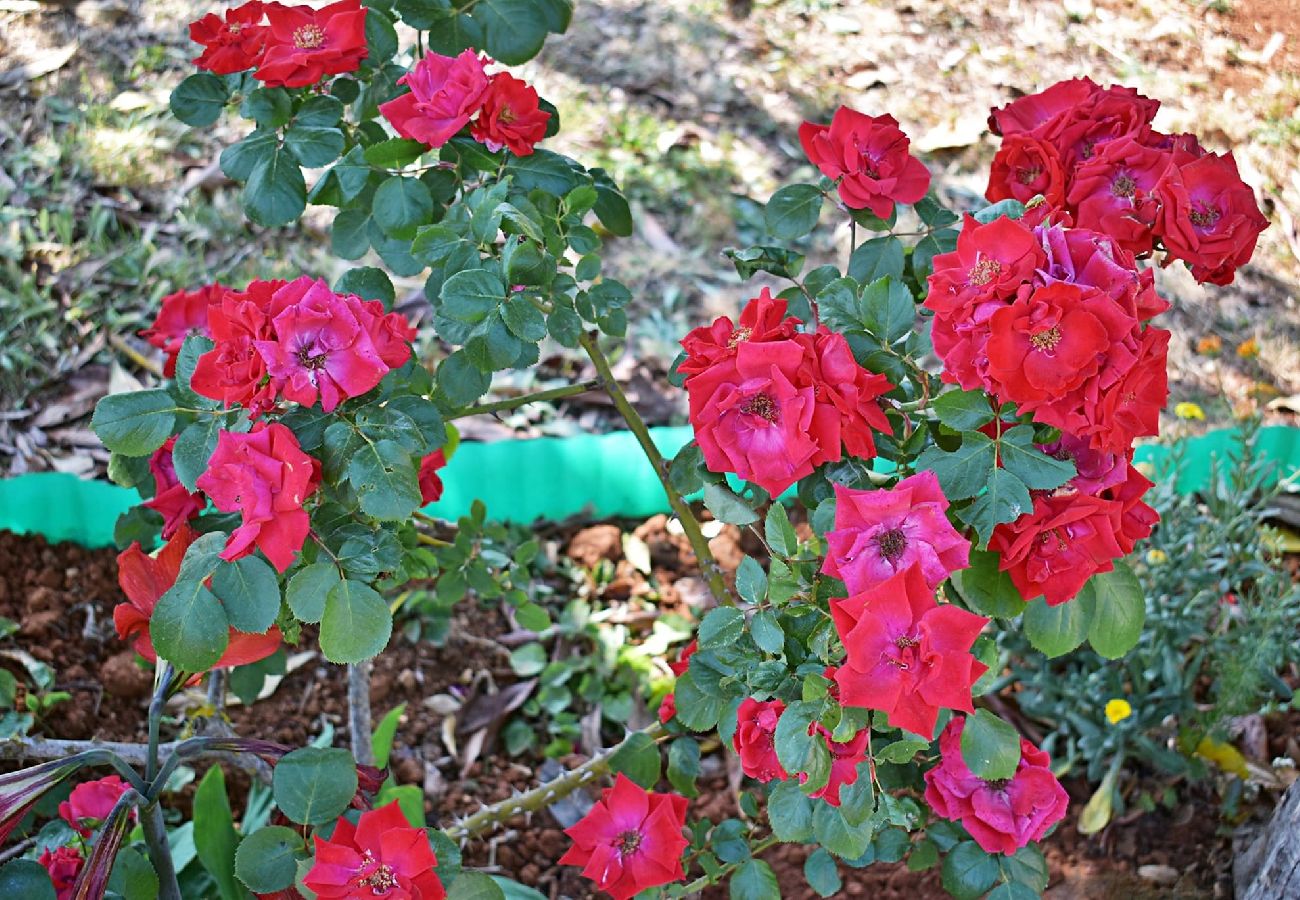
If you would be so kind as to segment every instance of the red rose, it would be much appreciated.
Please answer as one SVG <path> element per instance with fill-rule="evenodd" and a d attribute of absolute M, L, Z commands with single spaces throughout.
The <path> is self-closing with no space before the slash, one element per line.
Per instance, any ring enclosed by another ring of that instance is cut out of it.
<path fill-rule="evenodd" d="M 1115 524 L 1115 536 L 1123 555 L 1131 553 L 1137 542 L 1149 536 L 1159 519 L 1159 514 L 1141 499 L 1154 484 L 1129 463 L 1126 468 L 1124 480 L 1103 492 L 1102 496 L 1112 501 L 1112 518 Z"/>
<path fill-rule="evenodd" d="M 209 284 L 192 291 L 178 291 L 163 298 L 158 316 L 150 327 L 140 332 L 140 336 L 146 339 L 148 343 L 166 353 L 164 372 L 165 377 L 174 377 L 177 357 L 187 337 L 196 334 L 210 337 L 208 314 L 209 306 L 220 301 L 226 290 L 219 284 Z"/>
<path fill-rule="evenodd" d="M 696 650 L 698 645 L 696 640 L 692 640 L 680 651 L 677 661 L 669 664 L 669 668 L 675 676 L 680 677 L 689 668 L 689 660 Z M 665 724 L 676 716 L 675 696 L 673 692 L 669 692 L 662 699 L 658 713 L 659 720 Z"/>
<path fill-rule="evenodd" d="M 1052 772 L 1048 755 L 1022 738 L 1020 762 L 1012 778 L 999 782 L 985 781 L 972 773 L 962 757 L 960 740 L 965 718 L 953 718 L 940 737 L 940 763 L 925 773 L 925 800 L 938 817 L 961 823 L 985 852 L 1012 855 L 1032 841 L 1040 840 L 1052 826 L 1064 818 L 1069 802 L 1068 796 Z"/>
<path fill-rule="evenodd" d="M 54 888 L 56 900 L 71 900 L 76 881 L 85 863 L 85 859 L 77 849 L 69 846 L 61 846 L 53 851 L 46 849 L 42 852 L 38 860 L 39 864 L 47 870 Z"/>
<path fill-rule="evenodd" d="M 876 456 L 873 430 L 888 433 L 893 431 L 877 399 L 894 388 L 884 375 L 870 372 L 858 364 L 845 337 L 821 325 L 816 334 L 797 334 L 794 339 L 805 348 L 803 380 L 813 385 L 815 404 L 811 431 L 820 448 L 811 461 L 814 466 L 841 459 L 841 445 L 850 456 L 865 460 Z"/>
<path fill-rule="evenodd" d="M 680 342 L 687 356 L 677 368 L 684 377 L 697 374 L 723 360 L 734 358 L 738 346 L 746 341 L 760 342 L 785 340 L 793 337 L 800 321 L 796 318 L 786 316 L 787 302 L 783 299 L 773 297 L 769 288 L 764 287 L 758 296 L 747 302 L 736 324 L 728 317 L 719 317 L 709 326 L 700 326 L 689 332 Z"/>
<path fill-rule="evenodd" d="M 1154 188 L 1170 163 L 1170 154 L 1152 148 L 1133 138 L 1127 137 L 1104 144 L 1092 158 L 1076 168 L 1068 198 L 1077 226 L 1111 236 L 1124 250 L 1137 254 L 1148 253 L 1152 247 L 1152 230 L 1159 205 L 1153 193 Z"/>
<path fill-rule="evenodd" d="M 425 505 L 435 502 L 441 498 L 444 488 L 443 482 L 436 472 L 447 464 L 443 450 L 439 450 L 425 456 L 421 461 L 418 474 L 418 481 L 421 493 L 421 505 Z"/>
<path fill-rule="evenodd" d="M 1076 433 L 1089 437 L 1094 448 L 1119 453 L 1127 453 L 1135 438 L 1159 434 L 1159 414 L 1165 407 L 1168 395 L 1167 356 L 1170 331 L 1148 326 L 1142 334 L 1135 362 L 1117 383 L 1087 405 L 1084 416 L 1088 424 Z"/>
<path fill-rule="evenodd" d="M 737 715 L 737 726 L 732 743 L 734 749 L 740 757 L 744 774 L 764 783 L 774 780 L 784 780 L 789 776 L 778 759 L 774 746 L 774 734 L 779 719 L 785 708 L 785 704 L 779 700 L 763 702 L 748 698 L 740 704 Z"/>
<path fill-rule="evenodd" d="M 823 738 L 831 758 L 831 766 L 827 784 L 808 795 L 814 799 L 824 799 L 829 805 L 837 807 L 841 804 L 840 791 L 844 785 L 852 785 L 857 781 L 859 765 L 867 759 L 867 748 L 869 737 L 869 730 L 864 728 L 847 741 L 839 742 L 832 740 L 832 732 L 819 724 L 814 724 L 810 729 L 810 734 L 816 733 Z M 801 784 L 808 780 L 806 774 L 800 774 Z"/>
<path fill-rule="evenodd" d="M 1018 134 L 1005 138 L 991 165 L 990 180 L 984 197 L 992 202 L 1013 198 L 1023 203 L 1041 194 L 1049 204 L 1058 205 L 1064 202 L 1067 178 L 1057 151 L 1051 143 L 1026 134 Z"/>
<path fill-rule="evenodd" d="M 992 109 L 989 119 L 989 128 L 995 135 L 1008 136 L 1029 132 L 1040 133 L 1050 132 L 1058 121 L 1093 95 L 1100 88 L 1092 80 L 1085 77 L 1058 82 L 1041 92 L 1022 97 L 1003 107 Z"/>
<path fill-rule="evenodd" d="M 1248 262 L 1254 251 L 1258 236 L 1270 224 L 1258 209 L 1253 190 L 1241 180 L 1232 153 L 1220 155 L 1209 154 L 1183 165 L 1171 167 L 1154 191 L 1161 204 L 1155 230 L 1170 257 L 1183 260 L 1190 265 L 1192 274 L 1197 281 L 1222 285 L 1231 284 L 1238 267 Z"/>
<path fill-rule="evenodd" d="M 673 794 L 648 793 L 619 772 L 612 788 L 607 789 L 585 817 L 564 832 L 575 842 L 558 861 L 561 865 L 583 866 L 582 874 L 593 881 L 598 889 L 608 893 L 616 900 L 627 900 L 645 889 L 684 879 L 681 855 L 690 842 L 682 835 L 687 807 L 687 799 Z"/>
<path fill-rule="evenodd" d="M 269 29 L 262 25 L 264 6 L 260 0 L 251 0 L 240 6 L 227 9 L 223 18 L 213 13 L 208 14 L 188 26 L 191 40 L 204 46 L 204 52 L 192 61 L 196 66 L 219 75 L 231 74 L 255 67 L 260 62 Z"/>
<path fill-rule="evenodd" d="M 1160 105 L 1159 101 L 1141 95 L 1133 88 L 1114 85 L 1108 88 L 1096 90 L 1091 97 L 1066 114 L 1058 123 L 1052 138 L 1065 166 L 1070 170 L 1094 156 L 1105 143 L 1127 137 L 1146 139 L 1149 126 Z"/>
<path fill-rule="evenodd" d="M 489 84 L 483 61 L 476 51 L 468 49 L 455 58 L 428 52 L 398 83 L 410 87 L 409 92 L 380 105 L 380 110 L 402 137 L 419 141 L 431 147 L 441 147 L 466 125 L 483 103 Z"/>
<path fill-rule="evenodd" d="M 84 838 L 89 838 L 100 824 L 107 819 L 117 802 L 129 787 L 119 776 L 113 775 L 80 784 L 74 788 L 68 799 L 60 804 L 58 809 L 60 817 Z"/>
<path fill-rule="evenodd" d="M 226 560 L 238 559 L 251 553 L 255 545 L 281 573 L 295 561 L 309 530 L 309 515 L 302 508 L 303 501 L 315 491 L 319 478 L 319 464 L 302 451 L 294 434 L 286 425 L 258 423 L 247 435 L 221 431 L 207 470 L 196 483 L 222 512 L 242 512 L 243 522 L 231 535 L 221 556 Z"/>
<path fill-rule="evenodd" d="M 386 805 L 363 813 L 355 825 L 345 817 L 339 818 L 329 839 L 314 834 L 315 855 L 312 867 L 303 879 L 303 884 L 321 900 L 354 900 L 361 897 L 388 896 L 405 900 L 442 900 L 446 895 L 436 872 L 437 859 L 424 828 L 412 827 L 395 799 Z"/>
<path fill-rule="evenodd" d="M 1125 554 L 1117 538 L 1113 502 L 1101 497 L 1068 491 L 1053 494 L 1044 493 L 1035 495 L 1033 509 L 1010 523 L 997 525 L 990 540 L 988 548 L 1001 556 L 1000 568 L 1008 572 L 1022 598 L 1028 602 L 1042 595 L 1050 607 L 1072 600 L 1092 575 L 1113 569 L 1113 560 Z"/>
<path fill-rule="evenodd" d="M 822 174 L 839 182 L 839 196 L 850 209 L 868 209 L 879 218 L 886 219 L 892 214 L 895 202 L 907 204 L 915 203 L 925 195 L 930 183 L 930 174 L 924 165 L 909 153 L 910 141 L 890 115 L 872 117 L 842 106 L 835 113 L 829 126 L 805 122 L 799 128 L 800 141 L 807 156 Z"/>
<path fill-rule="evenodd" d="M 266 363 L 256 346 L 256 342 L 273 338 L 272 318 L 274 294 L 287 283 L 280 281 L 254 281 L 242 292 L 226 291 L 218 303 L 209 308 L 209 324 L 215 348 L 199 357 L 190 387 L 200 395 L 219 401 L 225 406 L 242 405 L 255 417 L 275 405 L 275 389 L 267 376 Z"/>
<path fill-rule="evenodd" d="M 915 565 L 864 592 L 831 602 L 833 615 L 848 656 L 835 675 L 842 703 L 886 712 L 890 724 L 928 738 L 933 734 L 940 707 L 973 712 L 971 688 L 987 668 L 969 652 L 979 633 L 989 620 L 949 604 L 940 606 L 919 565 Z"/>
<path fill-rule="evenodd" d="M 1098 288 L 1112 298 L 1127 314 L 1144 321 L 1167 309 L 1170 304 L 1154 292 L 1154 277 L 1148 268 L 1139 271 L 1134 254 L 1120 248 L 1111 236 L 1083 228 L 1045 225 L 1034 230 L 1047 257 L 1041 268 L 1039 280 L 1044 283 L 1063 281 Z"/>
<path fill-rule="evenodd" d="M 368 54 L 365 30 L 366 10 L 358 0 L 340 0 L 319 9 L 270 3 L 265 7 L 270 29 L 265 50 L 254 77 L 269 86 L 300 87 L 314 85 L 325 76 L 355 71 Z"/>
<path fill-rule="evenodd" d="M 173 458 L 173 450 L 177 439 L 173 435 L 150 457 L 149 466 L 155 482 L 155 496 L 142 505 L 159 513 L 164 519 L 162 537 L 167 540 L 182 526 L 205 509 L 206 502 L 200 493 L 192 493 L 177 479 Z"/>
<path fill-rule="evenodd" d="M 494 152 L 506 147 L 517 156 L 531 155 L 535 145 L 544 138 L 551 113 L 540 109 L 537 91 L 525 82 L 503 72 L 492 76 L 487 92 L 483 96 L 481 106 L 471 129 L 471 136 Z"/>

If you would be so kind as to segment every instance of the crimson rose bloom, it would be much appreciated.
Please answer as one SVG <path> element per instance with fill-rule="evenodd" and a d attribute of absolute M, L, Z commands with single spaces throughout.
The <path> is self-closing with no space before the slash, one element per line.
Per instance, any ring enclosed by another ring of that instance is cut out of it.
<path fill-rule="evenodd" d="M 1069 486 L 1080 493 L 1094 495 L 1125 482 L 1129 465 L 1128 455 L 1094 449 L 1088 440 L 1074 435 L 1063 433 L 1057 441 L 1039 447 L 1043 452 L 1058 459 L 1072 461 L 1076 468 L 1076 475 L 1069 481 Z"/>
<path fill-rule="evenodd" d="M 1061 119 L 1101 88 L 1089 78 L 1082 77 L 1059 82 L 1038 93 L 1022 97 L 1003 107 L 992 109 L 989 119 L 989 128 L 995 135 L 1008 136 L 1024 133 L 1050 133 Z"/>
<path fill-rule="evenodd" d="M 158 659 L 151 640 L 150 619 L 157 602 L 175 583 L 185 553 L 197 536 L 187 525 L 182 525 L 154 557 L 144 553 L 137 541 L 117 556 L 119 584 L 128 601 L 114 607 L 113 619 L 118 636 L 131 644 L 136 653 L 153 663 Z M 282 643 L 282 634 L 276 625 L 263 634 L 250 634 L 231 629 L 227 649 L 212 668 L 224 668 L 256 662 L 273 654 Z"/>
<path fill-rule="evenodd" d="M 1041 194 L 1050 205 L 1060 205 L 1065 199 L 1067 176 L 1055 147 L 1051 143 L 1028 135 L 1018 134 L 1006 138 L 991 165 L 990 178 L 985 197 L 992 202 L 1013 198 L 1023 203 Z"/>
<path fill-rule="evenodd" d="M 540 109 L 538 92 L 525 82 L 507 73 L 502 72 L 492 76 L 487 92 L 483 96 L 480 109 L 471 129 L 471 136 L 494 152 L 506 147 L 518 157 L 532 154 L 534 146 L 544 138 L 551 113 Z"/>
<path fill-rule="evenodd" d="M 318 488 L 319 464 L 301 450 L 297 439 L 288 426 L 278 423 L 258 423 L 247 435 L 221 431 L 207 470 L 196 483 L 222 512 L 242 512 L 243 524 L 232 533 L 221 556 L 225 560 L 234 560 L 253 553 L 254 544 L 281 573 L 295 561 L 309 529 L 309 517 L 301 504 Z"/>
<path fill-rule="evenodd" d="M 59 816 L 84 838 L 89 838 L 100 824 L 107 819 L 114 806 L 129 787 L 119 776 L 113 775 L 80 784 L 74 788 L 68 799 L 59 804 Z"/>
<path fill-rule="evenodd" d="M 1135 89 L 1117 85 L 1104 88 L 1098 88 L 1088 99 L 1071 110 L 1058 122 L 1058 127 L 1052 130 L 1052 138 L 1065 165 L 1071 170 L 1092 157 L 1108 142 L 1128 137 L 1134 137 L 1144 141 L 1149 140 L 1149 126 L 1160 105 L 1159 101 L 1141 95 Z"/>
<path fill-rule="evenodd" d="M 1090 424 L 1078 432 L 1089 437 L 1094 447 L 1112 452 L 1126 453 L 1136 437 L 1158 434 L 1160 412 L 1165 407 L 1168 395 L 1167 355 L 1170 331 L 1149 326 L 1143 333 L 1136 361 L 1118 383 L 1086 406 L 1085 417 Z"/>
<path fill-rule="evenodd" d="M 1270 224 L 1258 209 L 1253 190 L 1242 181 L 1232 153 L 1220 155 L 1208 154 L 1184 165 L 1172 167 L 1154 190 L 1161 203 L 1155 229 L 1171 258 L 1182 259 L 1190 265 L 1193 277 L 1199 282 L 1226 285 L 1232 282 L 1237 268 L 1250 260 L 1259 234 Z"/>
<path fill-rule="evenodd" d="M 288 283 L 281 281 L 252 281 L 243 292 L 227 290 L 218 303 L 209 308 L 209 326 L 215 347 L 200 357 L 191 380 L 191 388 L 200 395 L 219 401 L 225 406 L 242 405 L 255 417 L 271 408 L 275 401 L 275 386 L 267 376 L 266 363 L 256 345 L 258 341 L 273 339 L 272 316 L 275 307 L 274 298 L 279 289 Z"/>
<path fill-rule="evenodd" d="M 564 832 L 575 842 L 558 861 L 561 865 L 583 866 L 582 874 L 617 900 L 626 900 L 647 888 L 679 881 L 685 876 L 680 857 L 690 842 L 682 835 L 688 803 L 685 798 L 671 794 L 648 793 L 619 772 L 612 788 L 606 790 L 585 817 Z"/>
<path fill-rule="evenodd" d="M 842 786 L 855 784 L 858 774 L 858 767 L 867 757 L 867 747 L 869 736 L 869 730 L 864 728 L 848 741 L 838 742 L 832 740 L 832 731 L 819 724 L 815 724 L 810 732 L 814 731 L 824 739 L 831 758 L 831 768 L 827 784 L 808 796 L 815 799 L 824 799 L 829 805 L 838 807 L 841 803 L 840 793 Z M 801 774 L 800 778 L 801 782 L 806 782 L 808 776 Z"/>
<path fill-rule="evenodd" d="M 48 849 L 43 851 L 38 860 L 39 864 L 45 868 L 51 879 L 55 893 L 56 900 L 71 900 L 76 880 L 85 862 L 84 858 L 78 850 L 70 846 L 62 846 L 52 851 Z M 82 836 L 89 837 L 89 832 Z"/>
<path fill-rule="evenodd" d="M 262 25 L 264 6 L 260 0 L 251 0 L 240 6 L 227 9 L 223 18 L 213 13 L 205 15 L 188 26 L 191 40 L 204 46 L 204 52 L 192 61 L 196 66 L 219 75 L 231 74 L 252 68 L 260 62 L 269 29 Z"/>
<path fill-rule="evenodd" d="M 325 76 L 355 71 L 368 54 L 365 32 L 365 9 L 358 0 L 341 0 L 319 9 L 303 6 L 288 6 L 277 3 L 267 3 L 266 10 L 269 26 L 266 48 L 254 77 L 269 86 L 300 87 L 314 85 Z"/>
<path fill-rule="evenodd" d="M 149 467 L 155 481 L 155 496 L 142 505 L 158 512 L 164 519 L 162 534 L 163 539 L 170 538 L 178 529 L 205 509 L 206 502 L 200 493 L 192 493 L 177 479 L 173 458 L 173 451 L 176 439 L 173 435 L 150 457 Z"/>
<path fill-rule="evenodd" d="M 847 652 L 847 660 L 834 674 L 842 704 L 879 710 L 887 713 L 890 725 L 930 738 L 933 734 L 940 707 L 972 712 L 971 687 L 988 668 L 969 652 L 988 619 L 947 604 L 940 606 L 918 563 L 909 568 L 859 594 L 831 601 L 832 615 Z"/>
<path fill-rule="evenodd" d="M 827 534 L 828 552 L 822 571 L 844 581 L 850 593 L 860 593 L 914 565 L 919 565 L 928 585 L 934 589 L 954 571 L 967 567 L 970 545 L 953 527 L 945 514 L 949 504 L 933 472 L 924 471 L 902 480 L 891 490 L 856 490 L 835 484 L 835 528 Z"/>
<path fill-rule="evenodd" d="M 421 493 L 421 505 L 425 505 L 435 502 L 441 498 L 444 488 L 443 482 L 437 473 L 446 463 L 444 451 L 440 449 L 425 456 L 421 461 L 418 474 L 418 481 Z"/>
<path fill-rule="evenodd" d="M 689 332 L 681 341 L 687 357 L 678 365 L 678 372 L 687 377 L 700 373 L 725 360 L 734 359 L 738 345 L 750 341 L 758 343 L 791 339 L 795 335 L 799 320 L 786 315 L 788 301 L 773 297 L 769 288 L 764 286 L 758 296 L 748 301 L 740 315 L 738 323 L 725 316 L 716 318 L 711 326 L 700 326 Z"/>
<path fill-rule="evenodd" d="M 1052 772 L 1048 755 L 1021 738 L 1021 759 L 1014 777 L 1000 782 L 985 781 L 972 773 L 962 757 L 960 743 L 965 718 L 953 718 L 940 737 L 941 762 L 924 774 L 926 784 L 925 799 L 937 816 L 962 824 L 985 852 L 1012 855 L 1032 841 L 1040 840 L 1052 826 L 1064 818 L 1068 805 L 1068 796 Z"/>
<path fill-rule="evenodd" d="M 465 126 L 482 105 L 489 86 L 482 58 L 471 48 L 454 58 L 428 52 L 398 83 L 409 86 L 409 92 L 379 106 L 380 110 L 402 137 L 419 141 L 431 147 L 441 147 Z"/>
<path fill-rule="evenodd" d="M 697 641 L 693 639 L 679 653 L 677 662 L 669 664 L 669 668 L 675 676 L 680 677 L 689 668 L 689 660 L 698 647 Z M 658 713 L 659 720 L 665 724 L 676 715 L 675 696 L 673 692 L 669 692 L 662 699 Z"/>
<path fill-rule="evenodd" d="M 763 702 L 748 698 L 740 704 L 737 715 L 737 728 L 732 741 L 733 747 L 740 757 L 744 774 L 764 783 L 774 780 L 784 780 L 789 776 L 778 759 L 774 746 L 774 733 L 779 719 L 786 706 L 780 699 Z"/>
<path fill-rule="evenodd" d="M 1050 607 L 1072 600 L 1092 574 L 1113 570 L 1113 561 L 1126 553 L 1117 539 L 1114 503 L 1102 497 L 1067 491 L 1035 495 L 1033 509 L 1012 522 L 996 526 L 988 548 L 1000 554 L 1000 569 L 1008 572 L 1022 598 L 1028 602 L 1042 595 Z"/>
<path fill-rule="evenodd" d="M 314 834 L 315 856 L 313 865 L 302 883 L 321 900 L 357 900 L 374 897 L 391 897 L 406 900 L 441 900 L 447 895 L 436 873 L 437 859 L 424 828 L 411 827 L 396 800 L 386 805 L 363 813 L 355 826 L 344 816 L 338 820 L 329 839 Z"/>
<path fill-rule="evenodd" d="M 1160 205 L 1152 192 L 1170 164 L 1169 153 L 1145 145 L 1135 138 L 1121 138 L 1105 144 L 1075 171 L 1068 198 L 1069 207 L 1076 211 L 1075 220 L 1079 227 L 1110 235 L 1123 250 L 1142 255 L 1152 250 L 1152 228 Z"/>
<path fill-rule="evenodd" d="M 208 312 L 209 306 L 220 301 L 226 290 L 219 284 L 209 284 L 192 291 L 179 291 L 162 298 L 160 311 L 153 324 L 140 332 L 140 336 L 146 339 L 148 343 L 166 353 L 164 372 L 165 377 L 174 377 L 176 360 L 186 338 L 194 334 L 210 336 Z"/>
<path fill-rule="evenodd" d="M 813 384 L 815 403 L 811 428 L 819 447 L 811 462 L 815 466 L 841 459 L 841 444 L 850 456 L 869 460 L 877 454 L 872 430 L 889 433 L 892 427 L 876 399 L 891 390 L 893 386 L 884 375 L 870 372 L 858 364 L 845 337 L 821 325 L 816 334 L 797 334 L 794 340 L 805 347 L 802 382 Z"/>
<path fill-rule="evenodd" d="M 840 198 L 851 209 L 869 209 L 877 218 L 886 219 L 892 214 L 895 202 L 911 204 L 921 199 L 929 188 L 930 174 L 924 165 L 909 153 L 910 142 L 891 115 L 872 117 L 842 106 L 835 113 L 829 126 L 805 122 L 799 128 L 800 141 L 809 159 L 827 177 L 837 181 Z"/>

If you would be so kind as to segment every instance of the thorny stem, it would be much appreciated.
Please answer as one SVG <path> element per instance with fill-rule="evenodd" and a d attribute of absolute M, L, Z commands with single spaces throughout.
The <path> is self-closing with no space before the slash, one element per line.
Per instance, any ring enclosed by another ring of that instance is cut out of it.
<path fill-rule="evenodd" d="M 373 765 L 372 726 L 370 699 L 370 686 L 371 662 L 368 660 L 348 665 L 348 704 L 350 737 L 352 754 L 356 762 L 361 765 Z"/>
<path fill-rule="evenodd" d="M 586 393 L 602 386 L 598 378 L 573 384 L 487 403 L 475 405 L 459 411 L 448 417 L 452 420 L 470 416 L 508 411 L 531 403 L 555 400 Z"/>
<path fill-rule="evenodd" d="M 528 791 L 483 809 L 446 830 L 446 834 L 454 841 L 460 842 L 481 836 L 513 817 L 525 813 L 536 812 L 567 796 L 577 789 L 609 772 L 612 758 L 633 734 L 644 733 L 656 740 L 665 733 L 660 723 L 654 723 L 642 732 L 632 732 L 623 742 L 559 777 Z"/>
<path fill-rule="evenodd" d="M 599 347 L 596 338 L 591 334 L 584 333 L 580 339 L 581 345 L 591 359 L 606 390 L 618 411 L 636 437 L 659 479 L 673 511 L 680 521 L 711 591 L 720 603 L 731 606 L 736 605 L 736 598 L 728 587 L 693 511 L 671 482 L 667 463 L 654 443 L 647 427 L 618 384 L 613 374 L 608 360 Z"/>
<path fill-rule="evenodd" d="M 704 875 L 682 888 L 679 893 L 683 896 L 700 891 L 713 884 L 719 883 L 721 879 L 749 860 L 748 859 L 728 864 L 722 867 L 714 876 Z M 756 857 L 779 842 L 775 836 L 770 836 L 751 848 L 750 858 Z"/>

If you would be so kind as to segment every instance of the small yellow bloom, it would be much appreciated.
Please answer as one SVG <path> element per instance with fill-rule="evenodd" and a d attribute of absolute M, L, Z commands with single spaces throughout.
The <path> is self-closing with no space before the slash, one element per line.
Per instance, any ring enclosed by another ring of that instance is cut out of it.
<path fill-rule="evenodd" d="M 1105 714 L 1107 718 L 1112 725 L 1117 724 L 1131 716 L 1132 712 L 1132 707 L 1125 699 L 1116 698 L 1108 701 L 1105 707 Z"/>
<path fill-rule="evenodd" d="M 1149 565 L 1159 565 L 1168 562 L 1168 556 L 1164 551 L 1157 549 L 1151 549 L 1147 551 L 1146 560 Z"/>
<path fill-rule="evenodd" d="M 1207 736 L 1198 743 L 1195 751 L 1197 755 L 1215 764 L 1225 771 L 1235 774 L 1244 780 L 1249 776 L 1249 769 L 1243 756 L 1234 746 L 1216 741 Z"/>
<path fill-rule="evenodd" d="M 1261 351 L 1258 342 L 1255 338 L 1251 338 L 1239 344 L 1236 350 L 1237 355 L 1244 359 L 1248 359 L 1257 357 Z"/>
<path fill-rule="evenodd" d="M 1181 402 L 1176 405 L 1174 410 L 1176 415 L 1181 419 L 1194 420 L 1205 420 L 1205 414 L 1199 405 L 1191 402 Z"/>
<path fill-rule="evenodd" d="M 1216 335 L 1210 335 L 1200 339 L 1197 344 L 1196 348 L 1198 353 L 1204 355 L 1217 355 L 1222 349 L 1222 341 L 1220 337 Z"/>

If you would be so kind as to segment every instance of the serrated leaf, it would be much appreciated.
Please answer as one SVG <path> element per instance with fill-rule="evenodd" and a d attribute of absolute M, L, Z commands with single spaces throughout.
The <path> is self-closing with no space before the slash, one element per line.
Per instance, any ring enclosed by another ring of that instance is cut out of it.
<path fill-rule="evenodd" d="M 1091 618 L 1088 634 L 1089 642 L 1095 651 L 1107 659 L 1116 659 L 1125 655 L 1138 644 L 1145 620 L 1145 602 L 1143 588 L 1131 569 L 1122 561 L 1116 561 L 1114 571 L 1095 574 L 1085 585 L 1079 596 L 1072 603 L 1091 603 Z"/>
<path fill-rule="evenodd" d="M 999 781 L 1012 778 L 1018 768 L 1021 756 L 1021 738 L 1014 727 L 987 710 L 979 708 L 974 714 L 966 717 L 961 737 L 961 751 L 964 762 L 974 775 L 987 781 Z"/>
<path fill-rule="evenodd" d="M 328 593 L 322 613 L 319 639 L 322 652 L 332 663 L 355 663 L 372 658 L 384 649 L 391 635 L 392 615 L 382 597 L 367 584 L 352 580 L 344 580 L 335 585 Z"/>
<path fill-rule="evenodd" d="M 937 446 L 928 447 L 916 461 L 916 470 L 933 470 L 946 496 L 951 502 L 975 496 L 987 486 L 996 463 L 996 449 L 993 440 L 978 432 L 965 432 L 962 436 L 962 443 L 956 451 L 948 452 Z"/>
<path fill-rule="evenodd" d="M 745 624 L 744 613 L 733 607 L 718 607 L 706 614 L 700 625 L 698 633 L 698 644 L 700 649 L 710 649 L 728 646 L 736 642 L 744 632 Z"/>
<path fill-rule="evenodd" d="M 725 523 L 742 526 L 757 522 L 759 518 L 758 514 L 736 494 L 722 484 L 706 484 L 704 490 L 704 504 L 715 517 Z"/>
<path fill-rule="evenodd" d="M 1048 606 L 1042 597 L 1029 602 L 1022 619 L 1025 635 L 1033 646 L 1049 658 L 1058 657 L 1078 647 L 1088 634 L 1091 616 L 1087 604 L 1079 602 L 1080 598 L 1055 606 Z"/>

